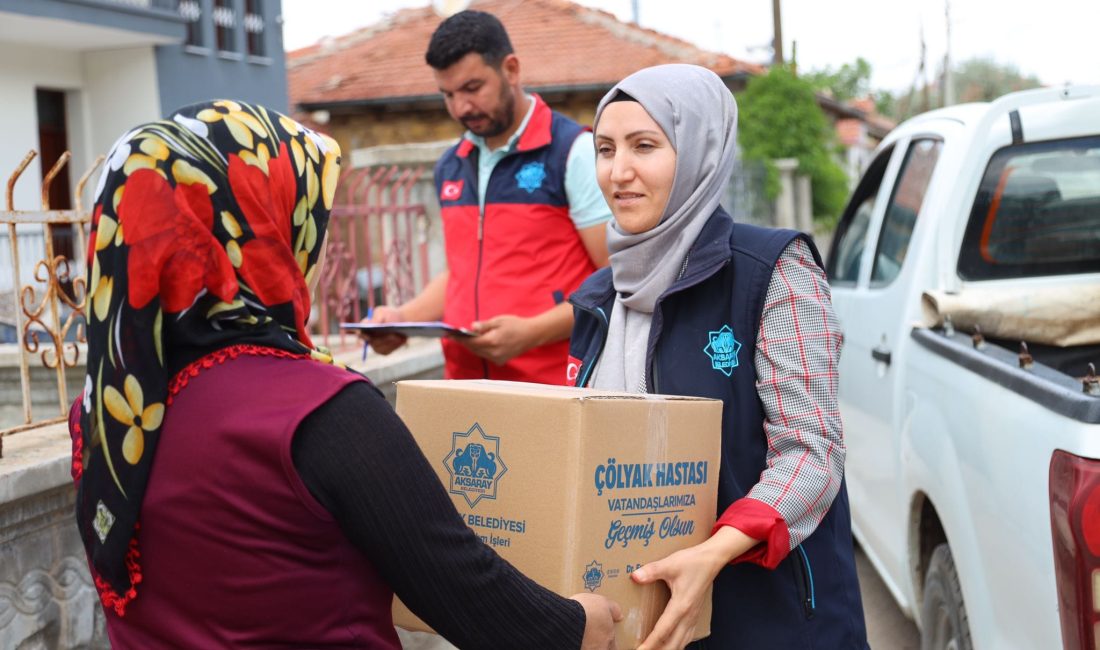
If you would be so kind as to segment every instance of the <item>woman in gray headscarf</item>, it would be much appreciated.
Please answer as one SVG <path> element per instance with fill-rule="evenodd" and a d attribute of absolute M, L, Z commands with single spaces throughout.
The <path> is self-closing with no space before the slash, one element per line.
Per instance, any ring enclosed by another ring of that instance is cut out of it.
<path fill-rule="evenodd" d="M 813 241 L 801 233 L 736 224 L 718 204 L 735 162 L 737 111 L 733 96 L 713 71 L 690 65 L 665 65 L 642 70 L 621 81 L 602 99 L 596 114 L 597 179 L 615 217 L 608 230 L 611 266 L 596 273 L 571 297 L 576 313 L 567 377 L 576 385 L 615 390 L 711 397 L 724 401 L 718 521 L 709 540 L 632 572 L 635 582 L 666 581 L 673 598 L 642 648 L 681 648 L 691 640 L 709 586 L 714 583 L 711 636 L 698 647 L 731 648 L 865 648 L 867 643 L 853 555 L 847 495 L 842 481 L 845 452 L 836 396 L 838 364 L 842 338 L 830 301 L 830 291 Z"/>

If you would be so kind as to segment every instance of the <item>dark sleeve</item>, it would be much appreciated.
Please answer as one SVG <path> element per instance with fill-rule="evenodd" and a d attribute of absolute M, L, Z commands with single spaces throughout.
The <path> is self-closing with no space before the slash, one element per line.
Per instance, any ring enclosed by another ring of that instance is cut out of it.
<path fill-rule="evenodd" d="M 349 538 L 368 558 L 405 604 L 440 634 L 461 648 L 580 648 L 586 617 L 581 604 L 554 594 L 523 575 L 478 538 L 463 521 L 405 425 L 372 385 L 355 381 L 301 422 L 291 445 L 294 465 L 311 493 L 332 514 Z"/>

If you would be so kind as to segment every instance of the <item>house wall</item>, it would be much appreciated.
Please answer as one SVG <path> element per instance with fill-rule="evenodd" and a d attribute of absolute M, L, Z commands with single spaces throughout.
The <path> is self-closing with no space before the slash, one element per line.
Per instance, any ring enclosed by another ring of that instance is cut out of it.
<path fill-rule="evenodd" d="M 43 88 L 68 92 L 67 103 L 70 147 L 73 153 L 70 176 L 74 183 L 87 169 L 98 154 L 104 153 L 119 135 L 137 123 L 158 118 L 160 113 L 156 70 L 152 46 L 103 51 L 83 52 L 0 42 L 0 86 L 3 90 L 3 100 L 0 104 L 0 120 L 5 126 L 5 137 L 0 139 L 0 168 L 4 181 L 27 152 L 39 148 L 35 89 Z M 40 181 L 42 172 L 37 157 L 27 168 L 15 188 L 14 201 L 16 209 L 31 210 L 40 208 Z"/>
<path fill-rule="evenodd" d="M 260 104 L 281 112 L 288 111 L 286 68 L 282 32 L 281 1 L 267 0 L 261 3 L 264 23 L 264 56 L 247 55 L 246 34 L 243 23 L 245 0 L 234 0 L 237 19 L 234 29 L 234 52 L 219 52 L 212 18 L 213 0 L 199 0 L 202 11 L 202 46 L 172 44 L 156 47 L 156 63 L 158 76 L 165 81 L 160 87 L 160 104 L 166 113 L 186 105 L 211 99 L 229 98 Z"/>
<path fill-rule="evenodd" d="M 154 48 L 148 46 L 139 48 L 85 52 L 82 56 L 86 92 L 87 136 L 93 155 L 106 154 L 113 143 L 129 129 L 139 124 L 159 118 L 162 113 Z M 90 183 L 93 190 L 96 184 Z"/>
<path fill-rule="evenodd" d="M 384 145 L 398 145 L 449 140 L 456 140 L 464 133 L 461 125 L 451 118 L 440 101 L 438 107 L 414 110 L 396 110 L 389 108 L 367 108 L 355 113 L 330 112 L 327 122 L 315 124 L 317 128 L 335 138 L 344 152 Z M 567 95 L 545 97 L 552 108 L 583 124 L 590 125 L 594 117 L 596 106 L 602 94 L 590 93 L 571 93 Z M 299 117 L 316 119 L 315 115 L 299 113 Z"/>

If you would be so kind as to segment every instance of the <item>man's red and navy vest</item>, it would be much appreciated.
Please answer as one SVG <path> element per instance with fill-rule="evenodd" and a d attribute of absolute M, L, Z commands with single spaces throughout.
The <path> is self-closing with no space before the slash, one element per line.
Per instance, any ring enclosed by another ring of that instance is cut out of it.
<path fill-rule="evenodd" d="M 351 382 L 364 380 L 344 369 L 303 358 L 280 358 L 280 352 L 257 347 L 236 357 L 214 353 L 179 374 L 188 382 L 178 388 L 165 412 L 162 432 L 143 504 L 138 542 L 143 578 L 123 617 L 105 607 L 108 634 L 113 648 L 400 648 L 391 617 L 392 592 L 371 561 L 350 542 L 330 513 L 313 497 L 293 466 L 291 442 L 301 420 Z"/>
<path fill-rule="evenodd" d="M 595 269 L 571 218 L 565 187 L 566 162 L 572 145 L 585 128 L 552 110 L 536 95 L 532 96 L 536 106 L 515 148 L 493 168 L 486 190 L 483 213 L 479 210 L 477 145 L 465 138 L 442 155 L 435 168 L 435 181 L 440 201 L 449 273 L 443 321 L 461 327 L 500 315 L 535 316 L 565 300 Z M 444 340 L 445 377 L 453 379 L 486 378 L 556 384 L 564 383 L 561 368 L 568 354 L 567 340 L 537 347 L 499 367 L 478 357 L 454 341 Z"/>
<path fill-rule="evenodd" d="M 749 492 L 766 467 L 767 441 L 763 426 L 765 414 L 756 386 L 755 349 L 765 298 L 776 263 L 785 248 L 796 238 L 803 238 L 820 264 L 813 242 L 797 232 L 734 223 L 721 207 L 709 219 L 690 250 L 681 277 L 656 301 L 647 352 L 647 390 L 651 393 L 708 397 L 723 400 L 722 457 L 718 489 L 718 515 Z M 727 565 L 714 582 L 711 636 L 688 647 L 692 650 L 821 649 L 865 650 L 868 646 L 855 564 L 846 487 L 843 482 L 834 501 L 815 531 L 771 570 L 749 562 Z M 568 375 L 570 384 L 586 386 L 602 352 L 615 299 L 611 269 L 601 269 L 570 298 L 576 308 Z M 733 349 L 731 358 L 712 356 L 713 340 L 724 331 L 729 332 Z"/>

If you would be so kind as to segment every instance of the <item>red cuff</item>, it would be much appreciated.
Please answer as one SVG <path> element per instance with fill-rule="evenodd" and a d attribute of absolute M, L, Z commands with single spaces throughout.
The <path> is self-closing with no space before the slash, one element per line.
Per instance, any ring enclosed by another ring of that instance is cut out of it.
<path fill-rule="evenodd" d="M 790 552 L 790 541 L 788 528 L 781 514 L 769 505 L 752 498 L 743 498 L 732 503 L 718 519 L 712 530 L 712 536 L 721 526 L 730 526 L 761 542 L 740 556 L 732 560 L 731 564 L 750 562 L 773 570 Z"/>

